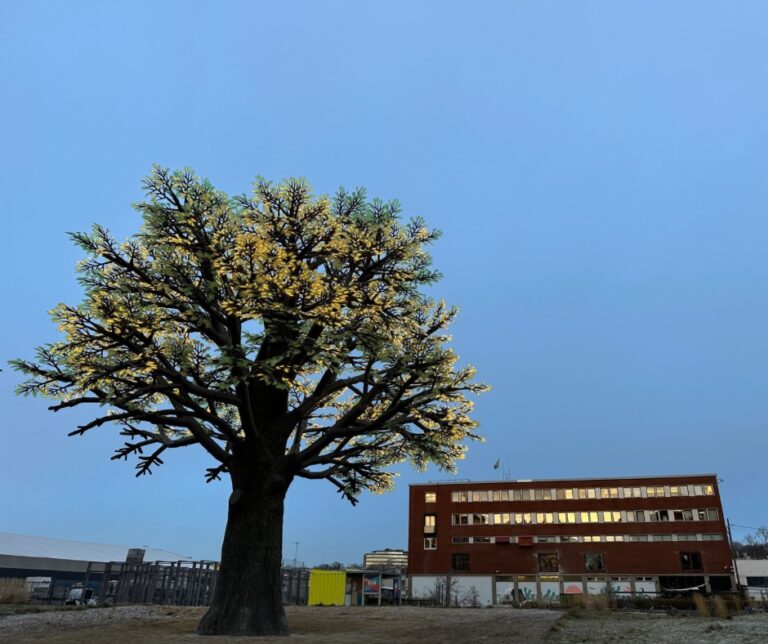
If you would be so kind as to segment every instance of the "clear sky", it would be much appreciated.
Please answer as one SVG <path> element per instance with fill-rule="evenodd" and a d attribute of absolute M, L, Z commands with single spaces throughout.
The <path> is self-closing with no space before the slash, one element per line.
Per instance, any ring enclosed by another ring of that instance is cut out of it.
<path fill-rule="evenodd" d="M 764 493 L 768 456 L 768 65 L 768 4 L 757 1 L 368 2 L 71 2 L 4 0 L 0 5 L 0 187 L 3 229 L 0 360 L 31 356 L 34 346 L 58 337 L 46 313 L 54 304 L 81 299 L 73 267 L 79 255 L 64 234 L 100 222 L 122 238 L 141 224 L 130 204 L 141 198 L 140 181 L 153 164 L 192 167 L 226 192 L 244 193 L 253 177 L 306 176 L 320 193 L 366 185 L 372 196 L 400 199 L 408 215 L 420 215 L 445 234 L 434 248 L 435 263 L 445 276 L 433 291 L 463 310 L 453 330 L 455 348 L 494 389 L 479 400 L 476 414 L 487 443 L 473 445 L 457 477 L 490 480 L 499 457 L 513 479 L 718 472 L 727 517 L 740 526 L 768 525 L 768 498 Z M 0 381 L 0 531 L 159 547 L 200 558 L 217 558 L 225 520 L 227 485 L 203 483 L 207 460 L 201 449 L 178 450 L 152 477 L 133 479 L 133 464 L 108 460 L 120 437 L 107 426 L 78 439 L 65 437 L 86 412 L 47 413 L 46 401 L 14 397 L 19 376 L 5 366 Z M 288 495 L 284 555 L 309 562 L 359 562 L 367 549 L 406 546 L 408 483 L 449 478 L 444 472 L 403 470 L 394 494 L 366 497 L 353 509 L 324 482 L 297 483 Z"/>

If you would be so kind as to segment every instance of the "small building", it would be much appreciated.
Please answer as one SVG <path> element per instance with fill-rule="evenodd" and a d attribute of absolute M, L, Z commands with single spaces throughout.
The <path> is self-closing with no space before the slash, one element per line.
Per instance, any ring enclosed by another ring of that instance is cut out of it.
<path fill-rule="evenodd" d="M 401 549 L 393 549 L 387 548 L 383 550 L 377 550 L 364 554 L 364 559 L 363 564 L 364 568 L 396 569 L 405 570 L 408 563 L 408 551 Z"/>
<path fill-rule="evenodd" d="M 341 606 L 390 605 L 399 605 L 402 600 L 405 579 L 399 572 L 365 569 L 331 570 L 311 569 L 309 581 L 309 605 Z"/>
<path fill-rule="evenodd" d="M 715 474 L 644 477 L 432 483 L 410 485 L 408 563 L 410 597 L 415 600 L 450 594 L 445 603 L 476 605 L 537 602 L 558 603 L 563 594 L 646 594 L 686 592 L 694 587 L 708 593 L 733 590 L 732 562 Z"/>
<path fill-rule="evenodd" d="M 736 559 L 734 562 L 734 568 L 738 576 L 739 585 L 748 593 L 751 598 L 768 601 L 768 559 Z"/>

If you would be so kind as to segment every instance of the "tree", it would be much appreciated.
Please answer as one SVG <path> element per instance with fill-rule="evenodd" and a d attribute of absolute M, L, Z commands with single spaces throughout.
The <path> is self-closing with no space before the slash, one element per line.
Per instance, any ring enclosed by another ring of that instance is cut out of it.
<path fill-rule="evenodd" d="M 389 465 L 407 460 L 420 469 L 430 462 L 449 471 L 465 452 L 464 439 L 477 439 L 468 395 L 482 391 L 471 367 L 459 367 L 444 332 L 457 310 L 430 299 L 420 290 L 438 280 L 426 247 L 439 236 L 419 219 L 401 222 L 398 202 L 368 201 L 363 189 L 315 198 L 306 182 L 293 179 L 275 185 L 259 177 L 250 196 L 231 198 L 189 171 L 172 172 L 156 166 L 144 183 L 147 199 L 135 207 L 144 216 L 141 231 L 120 244 L 101 226 L 70 236 L 87 254 L 78 269 L 85 299 L 77 306 L 61 304 L 51 312 L 65 338 L 39 348 L 35 361 L 17 360 L 12 364 L 28 377 L 18 392 L 55 398 L 54 411 L 89 405 L 98 409 L 92 420 L 70 433 L 78 435 L 112 422 L 128 440 L 112 458 L 138 457 L 137 475 L 149 474 L 172 449 L 199 444 L 214 460 L 207 481 L 229 475 L 232 487 L 215 600 L 199 625 L 200 634 L 264 635 L 288 633 L 280 589 L 284 496 L 295 477 L 329 480 L 353 504 L 362 491 L 384 492 L 393 486 Z"/>

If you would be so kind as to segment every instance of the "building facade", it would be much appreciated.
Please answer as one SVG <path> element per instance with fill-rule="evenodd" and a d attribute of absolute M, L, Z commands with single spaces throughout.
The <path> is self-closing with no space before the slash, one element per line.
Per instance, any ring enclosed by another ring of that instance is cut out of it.
<path fill-rule="evenodd" d="M 448 580 L 456 602 L 486 604 L 534 601 L 558 603 L 562 593 L 656 593 L 694 588 L 707 592 L 724 592 L 733 589 L 731 560 L 716 475 L 684 475 L 606 479 L 429 483 L 410 486 L 408 570 L 412 598 L 426 598 Z"/>
<path fill-rule="evenodd" d="M 366 568 L 375 568 L 388 569 L 393 568 L 403 570 L 407 567 L 408 561 L 408 552 L 401 549 L 387 549 L 381 550 L 377 550 L 370 552 L 364 554 L 364 559 L 363 566 Z"/>

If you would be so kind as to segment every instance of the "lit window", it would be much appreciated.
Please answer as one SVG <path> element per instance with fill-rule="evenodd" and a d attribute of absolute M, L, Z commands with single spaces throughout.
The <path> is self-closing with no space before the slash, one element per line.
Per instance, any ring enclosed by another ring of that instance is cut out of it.
<path fill-rule="evenodd" d="M 424 550 L 435 550 L 437 547 L 437 537 L 424 537 Z"/>
<path fill-rule="evenodd" d="M 432 503 L 436 502 L 436 493 L 434 492 L 426 492 L 425 495 L 425 503 Z"/>
<path fill-rule="evenodd" d="M 596 497 L 596 491 L 594 488 L 591 488 L 587 489 L 587 497 L 590 499 L 595 499 Z"/>
<path fill-rule="evenodd" d="M 705 485 L 704 488 L 704 494 L 707 495 L 714 495 L 714 487 L 711 485 Z"/>
<path fill-rule="evenodd" d="M 424 514 L 424 526 L 425 532 L 433 532 L 436 524 L 436 515 L 432 514 Z"/>
<path fill-rule="evenodd" d="M 559 566 L 558 557 L 556 553 L 538 553 L 538 567 L 540 572 L 558 572 Z"/>
<path fill-rule="evenodd" d="M 670 496 L 679 496 L 679 487 L 677 486 L 670 486 Z"/>
<path fill-rule="evenodd" d="M 601 514 L 603 514 L 603 521 L 606 522 L 612 522 L 613 518 L 612 512 L 610 511 L 605 511 Z"/>
<path fill-rule="evenodd" d="M 585 489 L 578 489 L 578 498 L 581 499 L 586 499 L 587 497 L 587 490 Z"/>
<path fill-rule="evenodd" d="M 574 494 L 573 489 L 566 489 L 565 492 L 565 498 L 566 500 L 570 500 L 574 499 Z"/>

